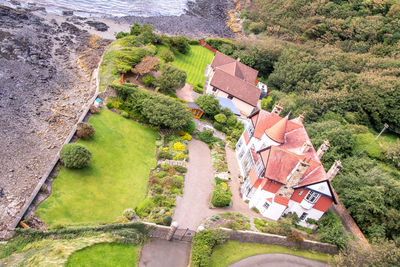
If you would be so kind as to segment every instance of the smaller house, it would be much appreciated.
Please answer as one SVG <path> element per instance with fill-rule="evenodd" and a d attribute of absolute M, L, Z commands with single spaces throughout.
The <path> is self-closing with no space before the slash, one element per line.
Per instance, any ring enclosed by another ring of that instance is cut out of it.
<path fill-rule="evenodd" d="M 261 93 L 260 89 L 256 87 L 258 71 L 242 63 L 238 60 L 236 60 L 217 51 L 211 65 L 208 65 L 205 71 L 206 80 L 205 85 L 205 92 L 208 94 L 214 94 L 215 96 L 225 98 L 231 100 L 238 110 L 245 116 L 249 116 L 254 109 L 259 103 Z"/>
<path fill-rule="evenodd" d="M 190 111 L 191 109 L 192 115 L 193 117 L 197 119 L 200 119 L 204 113 L 204 111 L 194 102 L 189 102 L 186 104 L 188 104 Z"/>

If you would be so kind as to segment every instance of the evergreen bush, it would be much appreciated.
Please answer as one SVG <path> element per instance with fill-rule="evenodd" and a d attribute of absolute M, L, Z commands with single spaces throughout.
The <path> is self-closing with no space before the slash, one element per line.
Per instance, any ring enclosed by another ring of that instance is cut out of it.
<path fill-rule="evenodd" d="M 68 168 L 81 168 L 85 167 L 89 165 L 92 154 L 91 153 L 87 148 L 79 144 L 73 143 L 69 144 L 68 144 L 63 147 L 60 153 L 60 159 L 63 164 Z"/>

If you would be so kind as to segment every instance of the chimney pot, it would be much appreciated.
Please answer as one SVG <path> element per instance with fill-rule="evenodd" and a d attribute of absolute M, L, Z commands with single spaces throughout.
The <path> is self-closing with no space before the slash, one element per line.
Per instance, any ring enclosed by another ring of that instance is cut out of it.
<path fill-rule="evenodd" d="M 273 113 L 279 116 L 281 112 L 283 109 L 283 104 L 281 103 L 279 103 L 275 105 L 272 111 L 272 113 Z"/>
<path fill-rule="evenodd" d="M 312 145 L 310 141 L 308 140 L 306 140 L 301 148 L 301 153 L 305 153 L 308 152 Z"/>
<path fill-rule="evenodd" d="M 317 152 L 317 155 L 320 160 L 325 153 L 326 153 L 330 146 L 329 140 L 325 140 L 321 146 L 319 148 Z"/>
<path fill-rule="evenodd" d="M 341 162 L 342 161 L 339 160 L 335 161 L 331 168 L 329 170 L 327 174 L 329 182 L 330 181 L 332 181 L 340 171 L 343 167 Z"/>

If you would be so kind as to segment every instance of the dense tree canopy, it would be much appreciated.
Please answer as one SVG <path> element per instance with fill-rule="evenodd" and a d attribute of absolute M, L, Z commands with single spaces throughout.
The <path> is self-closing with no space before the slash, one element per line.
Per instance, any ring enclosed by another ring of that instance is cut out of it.
<path fill-rule="evenodd" d="M 171 64 L 164 64 L 161 69 L 162 73 L 156 82 L 157 86 L 159 86 L 161 90 L 175 90 L 183 87 L 186 81 L 187 76 L 186 72 L 176 67 Z"/>

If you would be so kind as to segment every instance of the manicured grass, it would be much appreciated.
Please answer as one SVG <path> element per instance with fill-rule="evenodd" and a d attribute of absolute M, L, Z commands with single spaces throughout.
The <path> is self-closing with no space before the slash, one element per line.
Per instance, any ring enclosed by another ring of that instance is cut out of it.
<path fill-rule="evenodd" d="M 95 267 L 99 266 L 110 267 L 125 267 L 130 266 L 134 267 L 138 265 L 139 255 L 140 246 L 129 244 L 122 244 L 104 243 L 102 244 L 98 244 L 88 247 L 76 252 L 70 256 L 66 265 L 68 267 L 76 266 Z"/>
<path fill-rule="evenodd" d="M 274 253 L 282 253 L 294 255 L 314 260 L 325 261 L 325 262 L 329 261 L 329 255 L 321 253 L 307 251 L 303 250 L 293 250 L 283 246 L 279 246 L 266 244 L 246 243 L 241 243 L 237 241 L 229 241 L 223 245 L 219 245 L 214 248 L 213 253 L 211 259 L 211 267 L 223 267 L 227 266 L 247 257 L 261 254 Z"/>
<path fill-rule="evenodd" d="M 191 50 L 186 54 L 175 53 L 175 59 L 172 64 L 186 71 L 187 75 L 187 82 L 195 86 L 200 83 L 200 84 L 204 85 L 205 80 L 204 73 L 206 66 L 211 63 L 214 56 L 214 53 L 203 47 L 199 45 L 191 45 Z M 168 49 L 166 46 L 159 46 L 158 48 L 159 50 Z"/>
<path fill-rule="evenodd" d="M 134 208 L 145 198 L 150 169 L 155 166 L 155 142 L 158 134 L 154 131 L 135 122 L 124 118 L 106 109 L 102 109 L 101 113 L 91 117 L 89 123 L 94 126 L 96 133 L 93 139 L 87 141 L 79 140 L 78 143 L 83 144 L 92 152 L 93 156 L 89 167 L 78 170 L 63 168 L 54 182 L 52 195 L 38 207 L 37 214 L 49 225 L 88 222 L 113 222 L 127 208 Z"/>

